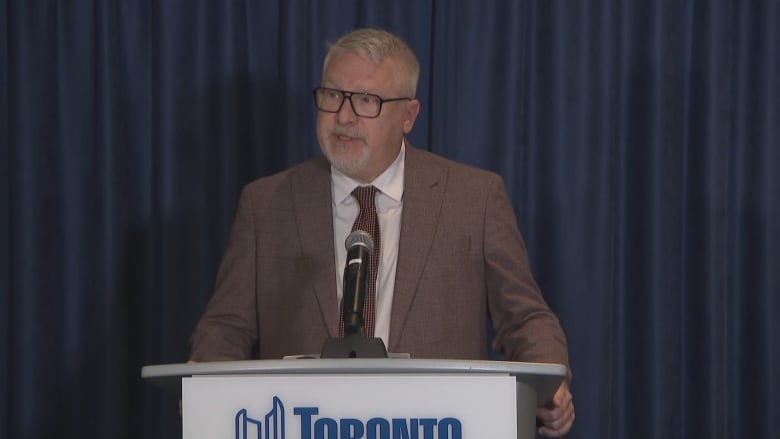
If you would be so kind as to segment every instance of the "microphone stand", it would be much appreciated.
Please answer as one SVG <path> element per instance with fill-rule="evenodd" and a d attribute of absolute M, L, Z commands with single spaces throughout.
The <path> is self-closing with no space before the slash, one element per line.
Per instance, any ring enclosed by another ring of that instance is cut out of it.
<path fill-rule="evenodd" d="M 342 338 L 336 337 L 331 337 L 326 340 L 323 347 L 320 358 L 336 359 L 351 358 L 387 358 L 387 350 L 381 338 L 369 338 L 362 334 L 350 334 Z"/>
<path fill-rule="evenodd" d="M 358 300 L 359 308 L 350 310 L 345 299 L 344 304 L 343 320 L 344 322 L 344 337 L 331 337 L 326 339 L 321 353 L 320 358 L 388 358 L 387 350 L 382 339 L 377 337 L 366 337 L 364 329 L 364 321 L 362 313 L 362 300 Z"/>

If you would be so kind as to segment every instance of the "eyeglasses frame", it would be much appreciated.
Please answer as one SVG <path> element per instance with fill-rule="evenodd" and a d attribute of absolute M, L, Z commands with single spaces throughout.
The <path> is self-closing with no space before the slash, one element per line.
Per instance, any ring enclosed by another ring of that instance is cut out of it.
<path fill-rule="evenodd" d="M 320 111 L 328 113 L 339 113 L 342 108 L 345 101 L 349 100 L 351 109 L 356 116 L 369 119 L 378 118 L 381 114 L 384 102 L 393 102 L 405 100 L 410 101 L 414 99 L 413 97 L 401 97 L 385 99 L 378 95 L 372 93 L 348 91 L 326 87 L 318 86 L 313 89 L 312 92 L 315 103 L 315 107 Z M 376 97 L 379 101 L 379 107 L 376 115 L 372 116 L 360 115 L 356 110 L 351 97 L 356 95 L 359 96 L 369 96 Z M 317 94 L 319 90 L 338 92 L 342 94 L 342 99 L 340 105 L 335 111 L 325 110 L 320 107 L 317 98 Z"/>

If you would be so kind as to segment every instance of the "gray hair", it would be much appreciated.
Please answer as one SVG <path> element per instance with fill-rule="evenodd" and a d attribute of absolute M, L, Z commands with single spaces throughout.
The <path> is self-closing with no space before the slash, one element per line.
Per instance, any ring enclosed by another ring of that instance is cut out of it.
<path fill-rule="evenodd" d="M 323 64 L 323 73 L 335 55 L 351 52 L 356 54 L 377 64 L 386 58 L 392 58 L 399 61 L 399 66 L 404 77 L 400 81 L 406 92 L 410 93 L 409 97 L 415 97 L 419 74 L 419 63 L 413 51 L 402 39 L 382 29 L 370 28 L 365 28 L 352 31 L 342 36 L 334 43 L 330 45 Z"/>

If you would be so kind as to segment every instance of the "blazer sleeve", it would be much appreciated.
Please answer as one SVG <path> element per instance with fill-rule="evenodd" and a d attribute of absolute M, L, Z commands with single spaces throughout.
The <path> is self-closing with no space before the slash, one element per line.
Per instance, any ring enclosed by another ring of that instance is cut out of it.
<path fill-rule="evenodd" d="M 254 228 L 251 192 L 248 185 L 242 192 L 237 212 L 227 248 L 219 268 L 214 294 L 208 304 L 190 340 L 191 346 L 190 360 L 199 362 L 210 361 L 243 360 L 250 359 L 258 337 L 257 331 L 256 300 L 255 286 L 256 278 L 256 240 Z"/>
<path fill-rule="evenodd" d="M 569 366 L 566 338 L 556 316 L 545 301 L 532 274 L 525 244 L 517 224 L 516 216 L 509 200 L 501 177 L 496 175 L 489 185 L 485 215 L 484 241 L 485 261 L 485 276 L 488 299 L 488 307 L 496 333 L 492 345 L 494 350 L 503 354 L 509 360 L 516 361 L 560 363 Z"/>

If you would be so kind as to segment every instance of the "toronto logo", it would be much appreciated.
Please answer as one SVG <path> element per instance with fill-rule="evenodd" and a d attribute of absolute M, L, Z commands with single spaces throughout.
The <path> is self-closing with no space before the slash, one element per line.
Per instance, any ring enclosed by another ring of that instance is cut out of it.
<path fill-rule="evenodd" d="M 364 419 L 353 417 L 342 417 L 336 418 L 321 415 L 319 406 L 293 407 L 293 414 L 297 419 L 296 424 L 300 426 L 300 439 L 462 439 L 462 422 L 454 417 L 432 418 L 428 417 L 390 418 L 375 416 Z M 235 415 L 235 439 L 285 439 L 285 407 L 279 396 L 273 396 L 272 407 L 261 420 L 250 417 L 246 408 L 241 408 Z"/>
<path fill-rule="evenodd" d="M 237 412 L 235 419 L 235 439 L 285 439 L 285 421 L 284 406 L 281 400 L 275 396 L 273 399 L 273 407 L 265 416 L 264 420 L 253 419 L 248 416 L 245 407 Z"/>

